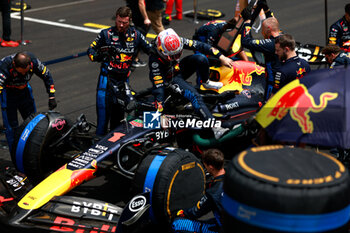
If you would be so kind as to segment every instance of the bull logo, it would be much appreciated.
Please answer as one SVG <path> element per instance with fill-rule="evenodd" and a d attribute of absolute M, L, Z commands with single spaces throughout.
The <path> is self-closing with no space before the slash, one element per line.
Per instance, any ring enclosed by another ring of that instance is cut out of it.
<path fill-rule="evenodd" d="M 303 133 L 312 133 L 314 130 L 313 123 L 310 119 L 310 112 L 318 113 L 323 111 L 327 106 L 329 101 L 336 99 L 338 97 L 338 93 L 325 92 L 320 95 L 320 100 L 318 106 L 315 102 L 314 97 L 310 95 L 307 89 L 304 85 L 298 85 L 285 93 L 279 100 L 267 117 L 272 117 L 276 119 L 281 120 L 289 111 L 291 118 L 297 122 Z"/>

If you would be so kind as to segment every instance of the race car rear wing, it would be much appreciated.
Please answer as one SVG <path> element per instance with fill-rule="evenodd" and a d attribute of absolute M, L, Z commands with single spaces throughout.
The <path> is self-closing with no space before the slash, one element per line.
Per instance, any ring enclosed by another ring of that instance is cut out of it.
<path fill-rule="evenodd" d="M 296 52 L 298 56 L 299 57 L 306 60 L 311 65 L 318 65 L 327 64 L 325 58 L 325 57 L 321 52 L 323 47 L 318 45 L 310 44 L 303 44 L 299 42 L 296 42 Z M 256 63 L 260 65 L 264 65 L 265 61 L 264 54 L 260 52 L 256 51 L 251 51 L 250 55 L 248 52 L 248 57 L 251 57 Z"/>
<path fill-rule="evenodd" d="M 321 64 L 326 64 L 326 60 L 324 55 L 321 52 L 323 48 L 322 46 L 311 44 L 303 44 L 299 42 L 296 42 L 296 52 L 299 57 L 304 59 L 308 61 L 310 65 L 311 64 L 316 64 L 314 65 Z"/>

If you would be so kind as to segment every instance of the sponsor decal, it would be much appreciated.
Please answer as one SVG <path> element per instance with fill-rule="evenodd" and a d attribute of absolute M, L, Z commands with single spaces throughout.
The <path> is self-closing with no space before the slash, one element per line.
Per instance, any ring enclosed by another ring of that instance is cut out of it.
<path fill-rule="evenodd" d="M 151 68 L 158 68 L 159 66 L 160 65 L 156 62 L 152 62 L 151 66 L 153 67 Z"/>
<path fill-rule="evenodd" d="M 343 28 L 344 32 L 347 32 L 348 31 L 348 27 L 344 24 Z"/>
<path fill-rule="evenodd" d="M 162 76 L 158 76 L 160 75 L 153 77 L 154 80 L 161 80 L 162 78 Z"/>
<path fill-rule="evenodd" d="M 139 128 L 143 127 L 143 121 L 139 119 L 136 119 L 134 120 L 130 122 L 129 122 L 132 126 L 137 127 L 141 127 Z"/>
<path fill-rule="evenodd" d="M 75 159 L 68 163 L 68 167 L 72 168 L 73 169 L 81 169 L 85 167 L 90 163 L 93 168 L 94 166 L 93 162 L 97 162 L 95 161 L 94 161 L 97 157 L 107 151 L 109 148 L 105 146 L 98 144 L 96 144 L 95 147 L 91 148 L 84 152 L 80 155 L 75 158 Z"/>
<path fill-rule="evenodd" d="M 66 123 L 67 122 L 63 119 L 56 119 L 54 123 L 52 124 L 52 128 L 56 128 L 58 131 L 62 130 L 64 126 Z"/>
<path fill-rule="evenodd" d="M 120 56 L 120 62 L 124 62 L 131 61 L 132 60 L 132 56 L 129 56 L 125 54 L 121 53 Z"/>
<path fill-rule="evenodd" d="M 167 130 L 165 131 L 157 131 L 155 134 L 157 140 L 159 140 L 167 138 L 171 135 L 170 134 Z"/>
<path fill-rule="evenodd" d="M 244 90 L 240 93 L 250 99 L 251 97 L 251 92 L 248 90 Z"/>
<path fill-rule="evenodd" d="M 24 181 L 24 178 L 20 176 L 16 175 L 11 179 L 10 180 L 6 180 L 6 183 L 10 185 L 13 189 L 15 191 L 17 191 L 22 188 L 25 184 L 23 181 Z"/>
<path fill-rule="evenodd" d="M 251 31 L 251 27 L 247 26 L 245 28 L 244 35 L 248 35 L 250 32 Z M 254 41 L 253 42 L 254 44 Z"/>
<path fill-rule="evenodd" d="M 83 169 L 75 170 L 71 175 L 71 187 L 75 187 L 81 184 L 82 182 L 87 181 L 95 177 L 94 173 L 96 172 L 97 168 L 97 162 L 98 161 L 94 160 L 90 163 L 91 167 L 92 168 L 87 169 L 81 168 Z"/>
<path fill-rule="evenodd" d="M 146 204 L 146 198 L 143 196 L 138 196 L 134 197 L 130 202 L 129 205 L 129 210 L 132 212 L 136 212 L 142 209 Z"/>
<path fill-rule="evenodd" d="M 245 67 L 240 67 L 238 66 L 234 68 L 234 71 L 232 76 L 229 80 L 228 82 L 230 83 L 234 82 L 239 83 L 246 86 L 251 86 L 253 78 L 252 76 L 255 74 L 260 75 L 264 73 L 265 72 L 265 68 L 256 64 L 257 63 L 248 63 L 243 66 Z"/>
<path fill-rule="evenodd" d="M 128 69 L 130 66 L 130 64 L 123 62 L 119 63 L 115 63 L 115 65 L 112 61 L 109 63 L 108 70 L 112 70 L 113 68 L 118 69 Z"/>
<path fill-rule="evenodd" d="M 62 232 L 66 232 L 85 233 L 90 233 L 105 232 L 109 232 L 113 233 L 116 232 L 116 226 L 106 225 L 108 224 L 99 225 L 98 223 L 94 224 L 94 226 L 92 230 L 87 230 L 92 228 L 91 227 L 90 225 L 86 226 L 80 223 L 76 223 L 73 219 L 57 216 L 54 221 L 53 223 L 58 226 L 54 226 L 50 227 L 50 231 L 51 230 Z M 88 228 L 86 229 L 83 228 Z"/>
<path fill-rule="evenodd" d="M 300 68 L 296 71 L 298 78 L 297 76 L 298 79 L 302 78 L 304 73 L 306 73 L 306 69 L 304 68 Z"/>
<path fill-rule="evenodd" d="M 117 217 L 116 214 L 120 214 L 118 210 L 108 205 L 108 203 L 103 204 L 99 203 L 85 202 L 86 201 L 80 202 L 74 201 L 71 210 L 72 213 L 76 213 L 84 215 L 89 215 L 93 216 L 104 217 L 110 221 L 114 220 L 118 220 L 114 218 Z"/>
<path fill-rule="evenodd" d="M 239 107 L 239 106 L 238 102 L 235 102 L 227 104 L 224 105 L 227 110 L 231 110 Z"/>
<path fill-rule="evenodd" d="M 0 207 L 3 206 L 4 201 L 5 202 L 13 201 L 15 199 L 13 198 L 6 198 L 2 196 L 0 196 Z"/>
<path fill-rule="evenodd" d="M 257 214 L 256 212 L 247 210 L 242 206 L 239 206 L 238 210 L 237 215 L 238 216 L 244 219 L 250 220 L 251 218 L 256 216 Z"/>
<path fill-rule="evenodd" d="M 110 142 L 114 142 L 113 143 L 117 141 L 122 137 L 126 135 L 125 134 L 117 132 L 113 132 L 113 136 L 107 140 Z"/>
<path fill-rule="evenodd" d="M 50 85 L 50 93 L 55 93 L 54 85 Z"/>
<path fill-rule="evenodd" d="M 25 130 L 22 134 L 21 139 L 22 141 L 26 141 L 26 140 L 29 135 L 29 131 L 30 133 L 29 129 L 25 129 Z"/>

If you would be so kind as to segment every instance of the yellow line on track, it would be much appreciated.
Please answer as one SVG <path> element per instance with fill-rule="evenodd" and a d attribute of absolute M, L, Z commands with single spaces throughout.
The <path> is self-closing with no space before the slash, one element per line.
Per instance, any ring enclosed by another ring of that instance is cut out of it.
<path fill-rule="evenodd" d="M 108 28 L 111 26 L 99 24 L 93 23 L 85 23 L 84 26 L 95 28 L 104 29 Z"/>
<path fill-rule="evenodd" d="M 89 27 L 95 28 L 104 29 L 111 27 L 112 26 L 99 24 L 93 23 L 85 23 L 84 26 Z M 149 33 L 145 36 L 152 39 L 154 39 L 157 35 Z"/>
<path fill-rule="evenodd" d="M 109 28 L 110 27 L 109 25 L 105 25 L 93 23 L 85 23 L 84 26 L 89 27 L 103 29 Z M 153 39 L 156 38 L 157 35 L 149 33 L 145 36 L 148 38 L 149 38 Z M 252 54 L 251 53 L 246 51 L 246 53 L 248 57 L 252 57 Z"/>

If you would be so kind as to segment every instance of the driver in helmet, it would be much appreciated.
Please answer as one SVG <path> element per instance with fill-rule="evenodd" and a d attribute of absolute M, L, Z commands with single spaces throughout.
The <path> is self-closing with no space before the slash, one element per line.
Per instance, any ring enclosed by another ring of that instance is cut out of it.
<path fill-rule="evenodd" d="M 201 78 L 202 83 L 205 88 L 219 89 L 224 85 L 220 82 L 214 82 L 209 80 L 209 63 L 207 59 L 200 54 L 195 54 L 187 56 L 180 60 L 183 49 L 196 50 L 206 55 L 210 55 L 218 58 L 221 62 L 221 64 L 231 68 L 233 64 L 233 61 L 221 54 L 218 50 L 207 44 L 194 40 L 187 39 L 179 36 L 173 29 L 169 28 L 159 33 L 154 42 L 155 43 L 153 47 L 156 51 L 150 54 L 149 60 L 150 78 L 153 85 L 153 95 L 155 96 L 157 107 L 160 112 L 163 110 L 162 104 L 165 98 L 164 93 L 165 84 L 167 84 L 187 99 L 191 101 L 192 105 L 203 121 L 213 117 L 211 113 L 203 101 L 202 98 L 194 87 L 184 80 L 188 79 L 195 71 Z M 220 127 L 213 129 L 215 137 L 219 138 L 229 130 L 227 129 Z"/>

